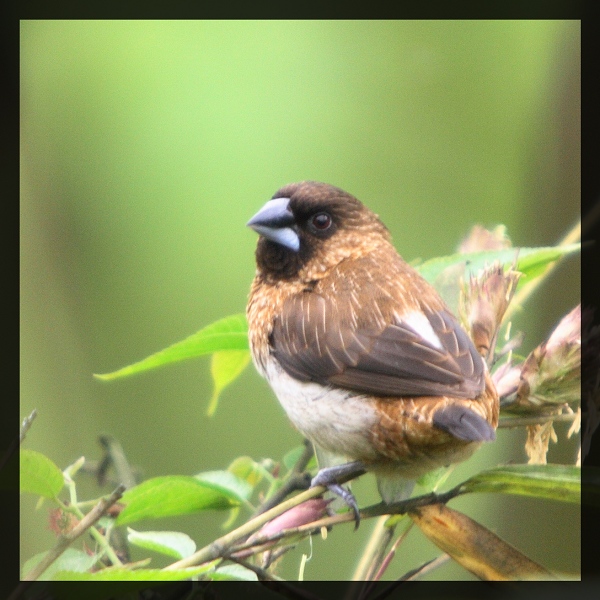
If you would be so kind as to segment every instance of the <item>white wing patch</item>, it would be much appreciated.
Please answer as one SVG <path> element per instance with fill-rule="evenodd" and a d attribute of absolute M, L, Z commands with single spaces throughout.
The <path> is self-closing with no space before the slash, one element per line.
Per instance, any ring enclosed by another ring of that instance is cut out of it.
<path fill-rule="evenodd" d="M 432 328 L 431 324 L 427 318 L 422 312 L 416 311 L 411 311 L 397 318 L 403 323 L 412 329 L 422 338 L 432 346 L 440 350 L 445 350 L 439 338 Z"/>

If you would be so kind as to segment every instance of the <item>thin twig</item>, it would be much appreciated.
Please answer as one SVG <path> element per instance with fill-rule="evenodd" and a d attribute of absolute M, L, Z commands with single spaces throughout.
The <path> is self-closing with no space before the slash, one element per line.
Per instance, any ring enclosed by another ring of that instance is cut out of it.
<path fill-rule="evenodd" d="M 34 581 L 66 550 L 69 545 L 84 533 L 91 527 L 105 514 L 107 510 L 121 498 L 125 489 L 124 485 L 119 485 L 108 498 L 102 498 L 71 531 L 59 537 L 54 547 L 50 549 L 44 557 L 23 579 L 25 581 Z"/>
<path fill-rule="evenodd" d="M 310 473 L 296 474 L 295 472 L 290 478 L 286 480 L 279 490 L 268 499 L 255 511 L 254 515 L 257 516 L 273 508 L 282 502 L 292 493 L 296 491 L 303 491 L 309 488 L 311 480 Z"/>
<path fill-rule="evenodd" d="M 288 478 L 283 484 L 279 490 L 259 506 L 253 516 L 257 516 L 273 508 L 282 502 L 290 494 L 295 491 L 302 491 L 307 489 L 310 485 L 310 476 L 305 470 L 314 453 L 313 445 L 306 439 L 304 441 L 304 450 L 289 473 Z"/>
<path fill-rule="evenodd" d="M 407 528 L 401 534 L 393 545 L 389 552 L 381 562 L 378 570 L 374 577 L 375 582 L 376 581 L 380 580 L 383 575 L 385 571 L 389 566 L 395 555 L 399 546 L 404 540 L 414 525 L 414 521 L 411 521 Z"/>
<path fill-rule="evenodd" d="M 98 475 L 99 483 L 101 484 L 100 478 L 104 475 L 103 471 L 112 464 L 114 466 L 117 476 L 117 480 L 121 483 L 125 485 L 126 489 L 134 487 L 137 483 L 136 479 L 120 442 L 111 436 L 107 435 L 101 435 L 98 440 L 100 444 L 106 452 L 106 457 L 101 463 L 105 463 L 106 467 L 102 470 L 98 469 Z"/>
<path fill-rule="evenodd" d="M 324 486 L 315 486 L 301 493 L 254 517 L 241 526 L 218 539 L 191 555 L 167 566 L 164 570 L 174 570 L 198 565 L 224 556 L 239 549 L 232 546 L 240 541 L 245 539 L 265 524 L 276 517 L 308 500 L 321 495 L 327 490 Z M 339 483 L 343 484 L 356 476 L 341 477 Z"/>
<path fill-rule="evenodd" d="M 33 422 L 37 415 L 37 411 L 35 408 L 30 414 L 30 415 L 23 420 L 20 433 L 19 442 L 23 442 L 24 439 Z"/>
<path fill-rule="evenodd" d="M 281 514 L 305 501 L 323 494 L 327 489 L 322 486 L 317 486 L 306 491 L 251 519 L 247 522 L 191 555 L 168 566 L 164 570 L 174 570 L 198 565 L 221 557 L 235 550 L 231 547 L 238 541 L 246 538 L 268 522 Z"/>
<path fill-rule="evenodd" d="M 450 560 L 451 557 L 445 553 L 437 557 L 410 571 L 401 577 L 399 581 L 413 581 L 421 578 L 425 575 L 438 568 Z"/>
<path fill-rule="evenodd" d="M 388 518 L 386 515 L 379 518 L 372 532 L 367 545 L 359 563 L 352 577 L 352 581 L 363 581 L 369 579 L 368 576 L 376 559 L 377 555 L 381 553 L 381 548 L 386 547 L 391 538 L 390 530 L 385 525 Z"/>
<path fill-rule="evenodd" d="M 30 415 L 23 420 L 19 437 L 13 439 L 0 460 L 0 470 L 4 467 L 9 460 L 23 441 L 33 421 L 37 415 L 37 410 L 34 409 L 30 414 Z"/>
<path fill-rule="evenodd" d="M 265 545 L 290 537 L 305 535 L 320 529 L 347 522 L 354 522 L 354 514 L 349 511 L 344 513 L 329 516 L 307 524 L 293 528 L 283 530 L 272 535 L 256 537 L 253 541 L 231 546 L 232 540 L 225 540 L 230 534 L 201 550 L 191 557 L 170 565 L 167 570 L 191 566 L 240 552 L 256 546 L 263 550 Z M 463 493 L 462 484 L 442 494 L 432 493 L 389 504 L 381 503 L 367 507 L 359 512 L 362 520 L 384 515 L 402 514 L 419 507 L 431 504 L 446 503 L 451 499 Z M 291 499 L 285 503 L 287 505 L 301 496 L 306 500 L 305 496 L 318 488 L 311 489 Z M 238 539 L 243 536 L 236 535 Z"/>

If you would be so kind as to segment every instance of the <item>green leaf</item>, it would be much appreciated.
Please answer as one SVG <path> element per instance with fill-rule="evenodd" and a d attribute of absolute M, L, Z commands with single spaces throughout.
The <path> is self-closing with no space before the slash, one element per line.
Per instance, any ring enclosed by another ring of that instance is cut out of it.
<path fill-rule="evenodd" d="M 448 467 L 441 467 L 428 472 L 416 480 L 417 485 L 423 489 L 425 493 L 429 493 L 438 489 L 442 486 L 451 474 L 454 469 L 453 466 Z"/>
<path fill-rule="evenodd" d="M 146 519 L 188 514 L 212 509 L 217 510 L 223 510 L 239 504 L 230 493 L 225 493 L 217 488 L 214 484 L 206 484 L 195 477 L 183 476 L 164 476 L 150 479 L 126 491 L 123 496 L 122 501 L 126 506 L 116 520 L 116 525 L 123 525 Z"/>
<path fill-rule="evenodd" d="M 547 465 L 518 465 L 497 467 L 478 474 L 461 484 L 461 492 L 492 492 L 522 495 L 574 503 L 581 503 L 581 468 L 567 465 L 545 464 Z"/>
<path fill-rule="evenodd" d="M 227 565 L 220 567 L 215 571 L 208 574 L 208 578 L 212 580 L 223 581 L 257 581 L 258 579 L 256 574 L 242 565 L 234 564 L 230 565 Z"/>
<path fill-rule="evenodd" d="M 232 461 L 227 470 L 248 483 L 250 486 L 254 487 L 265 477 L 269 479 L 270 475 L 261 464 L 256 462 L 255 460 L 248 456 L 240 456 Z"/>
<path fill-rule="evenodd" d="M 239 513 L 239 505 L 243 503 L 253 509 L 248 500 L 253 490 L 253 486 L 247 481 L 228 469 L 227 471 L 214 471 L 201 473 L 195 476 L 205 484 L 222 493 L 229 498 L 235 503 L 226 522 L 223 524 L 223 528 L 228 528 L 236 519 Z"/>
<path fill-rule="evenodd" d="M 217 408 L 218 400 L 222 391 L 237 378 L 246 367 L 250 360 L 250 352 L 247 350 L 222 350 L 213 353 L 211 360 L 211 373 L 213 380 L 213 392 L 209 406 L 207 410 L 207 415 L 212 416 Z"/>
<path fill-rule="evenodd" d="M 200 481 L 209 488 L 219 492 L 225 497 L 230 499 L 233 503 L 238 504 L 247 501 L 252 492 L 253 488 L 248 482 L 229 471 L 221 470 L 216 471 L 204 472 L 196 475 L 195 478 Z"/>
<path fill-rule="evenodd" d="M 97 555 L 90 555 L 83 551 L 73 548 L 67 548 L 40 576 L 38 579 L 44 581 L 51 580 L 58 571 L 68 571 L 80 573 L 86 572 L 99 560 Z M 42 552 L 34 556 L 26 562 L 23 567 L 22 574 L 23 578 L 46 556 L 47 552 Z"/>
<path fill-rule="evenodd" d="M 108 381 L 150 370 L 168 364 L 224 350 L 248 350 L 247 324 L 245 314 L 236 314 L 222 319 L 211 324 L 183 340 L 174 344 L 163 350 L 153 354 L 142 360 L 113 372 L 94 376 L 101 380 Z"/>
<path fill-rule="evenodd" d="M 433 258 L 415 266 L 416 270 L 439 291 L 451 308 L 455 309 L 458 301 L 459 285 L 460 278 L 464 280 L 497 261 L 506 268 L 514 264 L 516 259 L 516 269 L 523 274 L 517 286 L 521 286 L 541 275 L 549 264 L 569 254 L 577 252 L 581 249 L 581 244 L 577 243 L 563 246 L 530 248 L 511 248 L 499 250 L 474 252 Z"/>
<path fill-rule="evenodd" d="M 176 581 L 188 579 L 205 573 L 213 569 L 212 564 L 207 567 L 206 565 L 195 567 L 174 570 L 154 569 L 147 569 L 143 568 L 134 570 L 121 567 L 109 567 L 93 573 L 82 573 L 70 571 L 59 571 L 54 579 L 58 581 Z"/>
<path fill-rule="evenodd" d="M 180 532 L 172 531 L 150 531 L 138 532 L 128 527 L 128 541 L 133 545 L 179 559 L 187 557 L 193 554 L 196 549 L 196 544 L 188 535 Z"/>
<path fill-rule="evenodd" d="M 64 479 L 61 470 L 56 466 L 54 462 L 41 453 L 36 451 L 24 449 L 20 453 L 20 488 L 21 492 L 27 492 L 40 495 L 44 497 L 52 499 L 56 497 L 62 489 L 64 484 Z"/>
<path fill-rule="evenodd" d="M 295 447 L 286 453 L 283 458 L 282 461 L 285 467 L 288 471 L 292 470 L 306 449 L 304 445 L 300 445 Z"/>
<path fill-rule="evenodd" d="M 432 283 L 449 267 L 460 265 L 470 274 L 474 274 L 497 261 L 506 267 L 511 266 L 517 258 L 517 269 L 529 278 L 533 278 L 541 272 L 546 265 L 557 260 L 562 257 L 580 250 L 581 245 L 577 243 L 563 246 L 528 248 L 509 248 L 500 250 L 482 251 L 462 254 L 458 253 L 442 257 L 437 257 L 426 261 L 415 267 L 425 279 Z"/>

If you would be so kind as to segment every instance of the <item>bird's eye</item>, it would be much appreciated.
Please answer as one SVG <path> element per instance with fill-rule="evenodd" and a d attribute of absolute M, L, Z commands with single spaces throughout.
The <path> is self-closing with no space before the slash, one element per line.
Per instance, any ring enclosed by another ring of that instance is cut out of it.
<path fill-rule="evenodd" d="M 324 231 L 330 228 L 332 224 L 332 218 L 328 213 L 324 212 L 319 212 L 311 217 L 310 221 L 312 225 L 316 230 L 320 231 Z"/>

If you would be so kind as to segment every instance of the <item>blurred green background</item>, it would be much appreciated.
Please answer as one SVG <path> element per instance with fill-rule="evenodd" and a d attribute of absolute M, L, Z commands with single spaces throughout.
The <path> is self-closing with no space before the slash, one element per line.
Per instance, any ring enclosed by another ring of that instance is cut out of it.
<path fill-rule="evenodd" d="M 229 314 L 243 311 L 254 270 L 255 235 L 244 224 L 282 184 L 305 179 L 326 181 L 350 191 L 382 217 L 407 261 L 450 253 L 474 223 L 506 225 L 515 246 L 553 245 L 575 222 L 579 213 L 580 24 L 576 21 L 195 21 L 22 21 L 21 28 L 21 416 L 37 407 L 39 415 L 24 444 L 46 454 L 63 469 L 79 457 L 99 459 L 98 434 L 108 432 L 120 440 L 130 461 L 148 477 L 225 468 L 237 455 L 278 459 L 300 441 L 268 387 L 250 367 L 224 394 L 214 418 L 204 416 L 211 392 L 208 360 L 193 361 L 106 385 L 91 378 L 140 359 Z M 452 502 L 544 566 L 564 572 L 579 571 L 579 511 L 575 507 L 511 497 L 479 496 Z M 526 331 L 525 351 L 532 349 L 579 299 L 579 262 L 570 257 L 515 319 L 515 327 Z M 325 542 L 315 538 L 305 574 L 306 579 L 348 579 L 372 526 L 365 522 L 356 534 L 351 527 L 336 528 Z M 524 462 L 524 431 L 500 431 L 497 440 L 455 471 L 449 483 L 499 462 Z M 52 545 L 45 508 L 35 511 L 35 497 L 22 497 L 22 561 Z M 212 514 L 139 525 L 140 529 L 183 529 L 202 546 L 220 534 L 226 514 Z M 439 552 L 415 530 L 387 574 L 394 578 Z M 573 462 L 576 444 L 564 442 L 566 427 L 556 425 L 562 446 L 550 449 L 549 461 Z M 377 501 L 373 480 L 366 476 L 354 486 L 361 505 Z M 437 579 L 471 578 L 462 568 L 449 564 L 432 575 Z M 300 553 L 286 559 L 279 575 L 296 578 Z M 83 496 L 99 494 L 93 482 L 81 483 Z"/>

